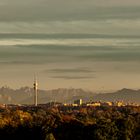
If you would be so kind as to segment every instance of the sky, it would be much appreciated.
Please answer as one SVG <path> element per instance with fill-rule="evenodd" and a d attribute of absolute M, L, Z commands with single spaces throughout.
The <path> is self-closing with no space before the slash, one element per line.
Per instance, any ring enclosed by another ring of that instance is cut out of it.
<path fill-rule="evenodd" d="M 0 0 L 0 86 L 7 85 L 13 88 L 18 88 L 24 86 L 33 86 L 34 74 L 37 76 L 39 84 L 39 88 L 44 89 L 67 88 L 81 88 L 94 91 L 106 91 L 115 90 L 123 88 L 129 88 L 140 89 L 140 0 L 86 0 L 28 0 Z"/>

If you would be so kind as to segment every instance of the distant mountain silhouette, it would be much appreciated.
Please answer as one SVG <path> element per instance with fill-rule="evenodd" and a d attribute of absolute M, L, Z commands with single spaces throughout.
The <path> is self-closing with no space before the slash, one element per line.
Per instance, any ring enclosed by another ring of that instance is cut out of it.
<path fill-rule="evenodd" d="M 132 102 L 140 104 L 140 90 L 125 89 L 125 88 L 112 93 L 98 93 L 98 94 L 93 92 L 81 89 L 77 89 L 71 88 L 67 89 L 63 88 L 58 88 L 60 89 L 48 90 L 43 90 L 39 89 L 38 92 L 38 101 L 41 105 L 43 103 L 54 102 L 73 103 L 73 101 L 81 98 L 82 99 L 86 102 L 89 101 L 117 101 Z M 33 88 L 27 87 L 22 87 L 19 89 L 12 89 L 6 86 L 0 88 L 0 103 L 9 104 L 33 104 L 34 94 Z"/>
<path fill-rule="evenodd" d="M 125 89 L 119 90 L 117 91 L 112 93 L 98 94 L 95 96 L 94 97 L 95 100 L 110 101 L 121 101 L 128 102 L 132 102 L 140 104 L 140 90 L 135 90 L 129 89 L 123 88 Z"/>

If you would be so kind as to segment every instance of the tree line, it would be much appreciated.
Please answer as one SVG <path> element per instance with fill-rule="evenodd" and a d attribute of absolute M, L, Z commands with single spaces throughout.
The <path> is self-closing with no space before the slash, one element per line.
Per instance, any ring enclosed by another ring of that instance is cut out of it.
<path fill-rule="evenodd" d="M 80 106 L 76 107 L 68 106 L 53 106 L 49 107 L 43 106 L 36 107 L 26 106 L 27 107 L 9 108 L 0 108 L 0 138 L 3 138 L 4 140 L 8 140 L 12 139 L 17 140 L 29 140 L 33 139 L 38 140 L 140 140 L 140 107 L 129 106 L 121 107 L 92 107 Z"/>

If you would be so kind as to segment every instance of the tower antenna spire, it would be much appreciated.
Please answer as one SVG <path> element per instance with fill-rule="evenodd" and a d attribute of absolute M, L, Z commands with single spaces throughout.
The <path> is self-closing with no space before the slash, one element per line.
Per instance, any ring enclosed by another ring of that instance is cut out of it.
<path fill-rule="evenodd" d="M 34 75 L 34 85 L 33 83 L 34 89 L 34 105 L 37 106 L 38 104 L 38 90 L 37 92 L 38 88 L 38 85 L 36 75 Z"/>

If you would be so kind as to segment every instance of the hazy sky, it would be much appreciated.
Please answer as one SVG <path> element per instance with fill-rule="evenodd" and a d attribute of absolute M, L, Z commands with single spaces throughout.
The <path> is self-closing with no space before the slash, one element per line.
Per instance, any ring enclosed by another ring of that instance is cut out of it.
<path fill-rule="evenodd" d="M 60 87 L 68 88 L 72 87 L 77 88 L 81 88 L 93 90 L 102 90 L 119 89 L 124 87 L 129 88 L 140 88 L 140 11 L 140 0 L 69 0 L 9 0 L 0 0 L 0 85 L 8 85 L 11 87 L 15 88 L 27 85 L 32 87 L 34 72 L 37 76 L 39 81 L 39 87 L 45 89 L 62 88 Z"/>

